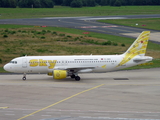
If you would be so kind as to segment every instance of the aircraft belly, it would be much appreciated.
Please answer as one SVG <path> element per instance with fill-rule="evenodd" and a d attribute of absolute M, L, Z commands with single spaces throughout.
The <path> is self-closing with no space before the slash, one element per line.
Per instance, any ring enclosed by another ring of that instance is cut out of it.
<path fill-rule="evenodd" d="M 93 69 L 93 72 L 106 72 L 108 70 L 105 68 L 99 68 L 101 67 Z"/>

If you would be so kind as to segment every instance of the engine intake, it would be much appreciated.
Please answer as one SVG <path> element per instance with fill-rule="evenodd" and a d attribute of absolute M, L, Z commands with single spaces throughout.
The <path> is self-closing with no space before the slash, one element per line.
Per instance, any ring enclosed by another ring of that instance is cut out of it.
<path fill-rule="evenodd" d="M 53 78 L 56 79 L 63 79 L 67 77 L 67 71 L 65 70 L 53 70 Z"/>

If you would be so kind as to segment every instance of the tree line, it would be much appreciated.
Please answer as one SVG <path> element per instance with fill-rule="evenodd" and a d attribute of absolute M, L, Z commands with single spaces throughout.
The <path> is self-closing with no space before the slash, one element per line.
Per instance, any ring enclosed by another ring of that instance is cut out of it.
<path fill-rule="evenodd" d="M 85 6 L 92 7 L 99 5 L 104 6 L 117 6 L 140 5 L 160 5 L 160 0 L 0 0 L 0 7 L 9 8 L 14 8 L 18 7 L 23 8 L 52 8 L 55 6 L 53 5 L 58 5 L 74 7 L 81 7 Z"/>

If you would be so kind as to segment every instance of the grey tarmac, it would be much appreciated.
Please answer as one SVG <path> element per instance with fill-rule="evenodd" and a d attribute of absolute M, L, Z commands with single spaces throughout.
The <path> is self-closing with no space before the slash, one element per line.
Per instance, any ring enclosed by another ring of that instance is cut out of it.
<path fill-rule="evenodd" d="M 140 34 L 143 31 L 149 30 L 150 31 L 152 36 L 150 40 L 157 42 L 155 43 L 160 43 L 160 39 L 159 41 L 160 35 L 160 31 L 154 30 L 144 29 L 140 28 L 130 27 L 125 26 L 117 25 L 102 23 L 97 22 L 96 20 L 107 19 L 127 19 L 146 18 L 160 18 L 160 14 L 151 15 L 153 14 L 149 15 L 132 15 L 108 16 L 104 16 L 82 17 L 47 17 L 43 18 L 19 19 L 0 19 L 0 24 L 14 24 L 39 26 L 45 26 L 58 27 L 62 27 L 79 29 L 92 32 L 96 32 L 105 34 L 109 34 L 118 36 L 122 36 L 134 38 L 136 38 L 138 37 L 134 35 L 138 33 Z"/>
<path fill-rule="evenodd" d="M 29 74 L 26 81 L 21 80 L 22 76 L 21 74 L 8 74 L 0 75 L 0 119 L 3 120 L 160 120 L 160 73 L 159 75 L 160 68 L 155 68 L 153 69 L 129 70 L 119 71 L 104 73 L 100 73 L 80 74 L 81 78 L 81 81 L 76 81 L 70 78 L 68 78 L 61 80 L 53 80 L 52 77 L 48 76 L 44 74 Z"/>

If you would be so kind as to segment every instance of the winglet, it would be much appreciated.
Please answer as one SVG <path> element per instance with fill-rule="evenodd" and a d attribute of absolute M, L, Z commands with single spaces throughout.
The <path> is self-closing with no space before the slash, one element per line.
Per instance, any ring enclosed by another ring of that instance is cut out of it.
<path fill-rule="evenodd" d="M 117 67 L 120 66 L 121 66 L 126 63 L 132 59 L 136 56 L 138 55 L 141 56 L 145 56 L 146 51 L 147 47 L 150 34 L 150 31 L 143 31 L 139 36 L 129 48 L 123 55 L 124 55 L 124 57 L 122 61 L 121 61 Z"/>

